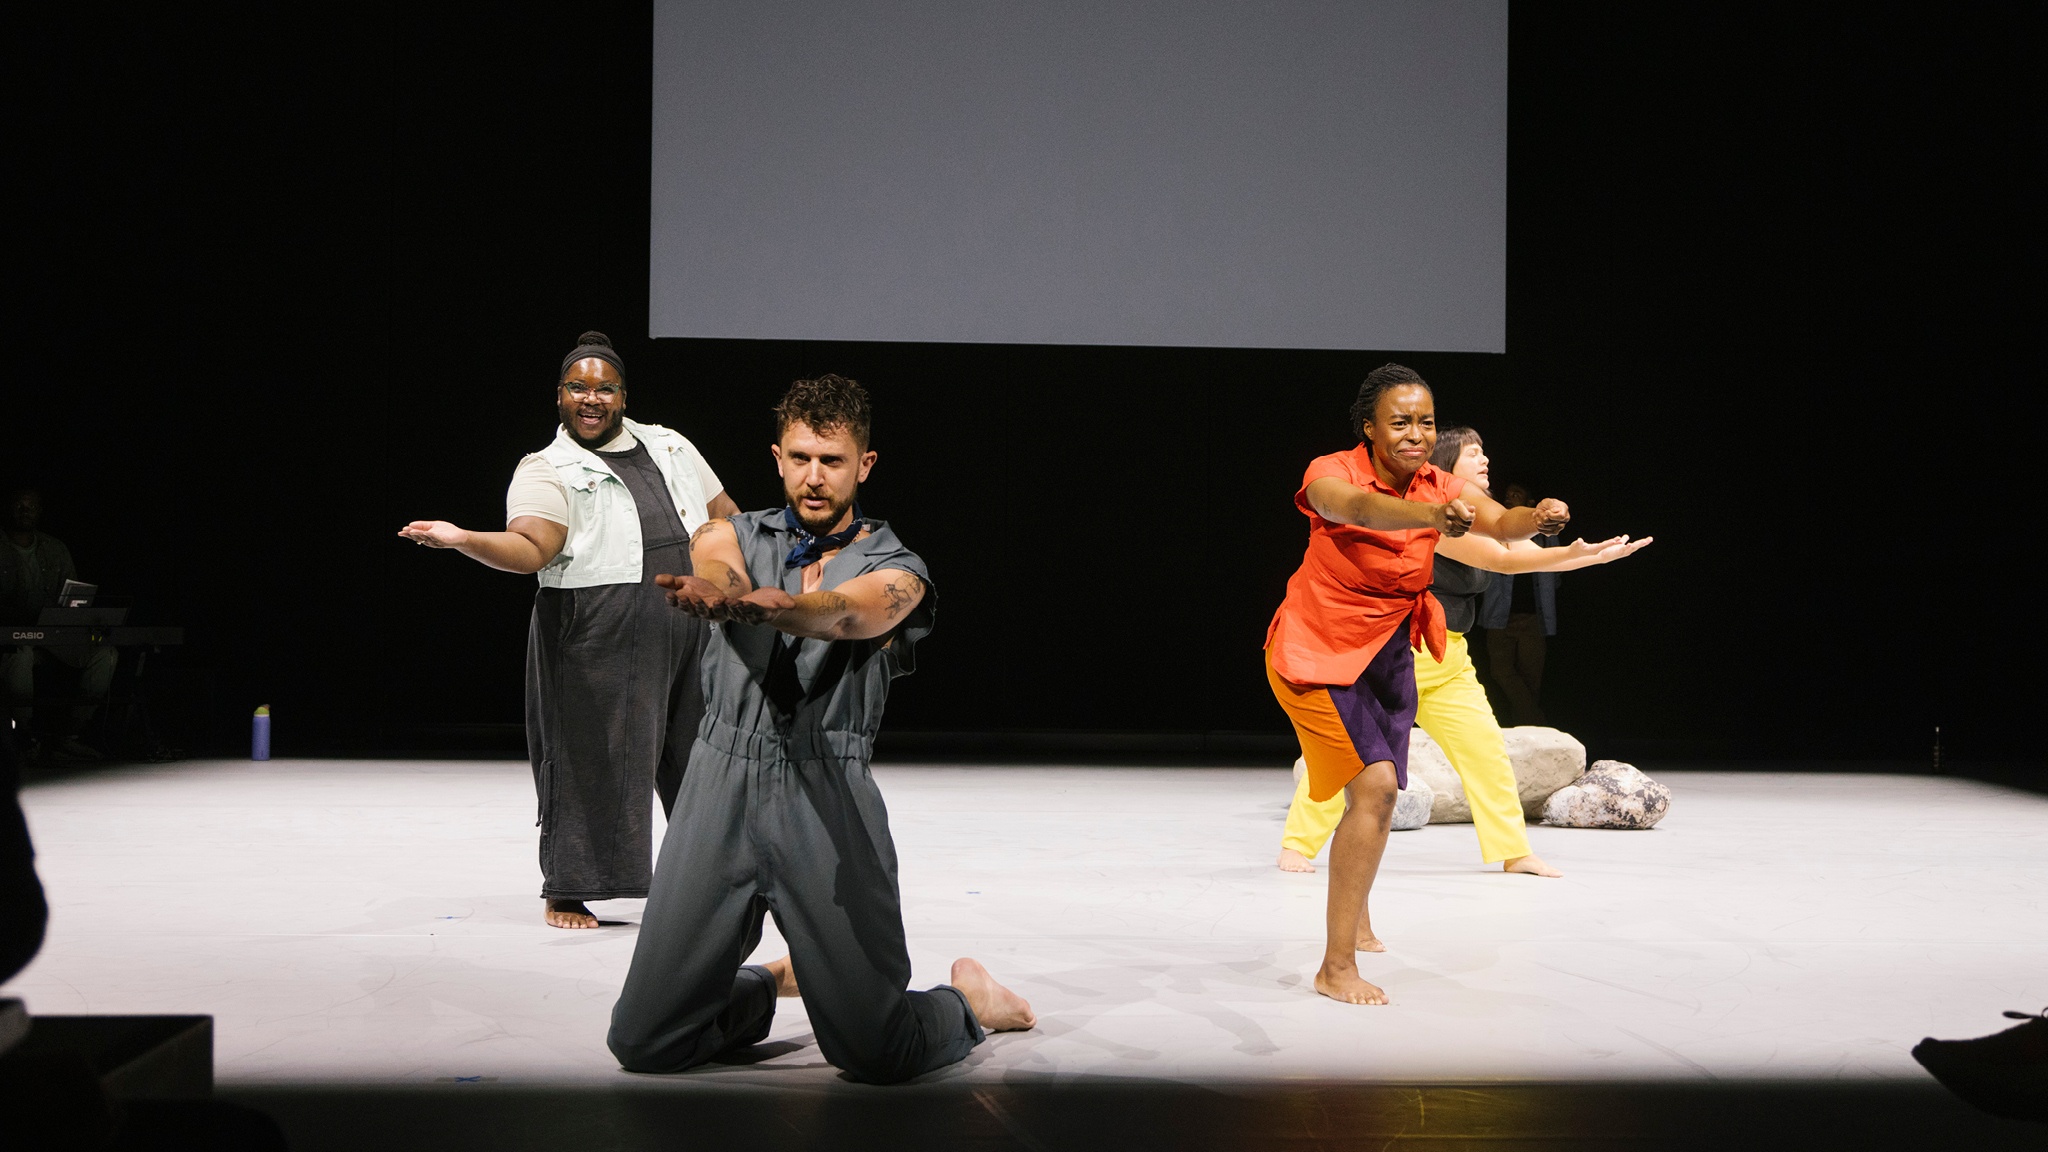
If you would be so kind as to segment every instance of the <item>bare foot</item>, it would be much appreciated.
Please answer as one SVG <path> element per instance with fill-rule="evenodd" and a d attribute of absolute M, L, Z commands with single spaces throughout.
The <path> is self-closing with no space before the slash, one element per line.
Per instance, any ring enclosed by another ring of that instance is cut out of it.
<path fill-rule="evenodd" d="M 1036 1019 L 1027 1001 L 997 982 L 981 963 L 971 958 L 959 958 L 952 966 L 950 983 L 966 997 L 970 1008 L 986 1031 L 1028 1030 L 1035 1027 Z"/>
<path fill-rule="evenodd" d="M 1531 854 L 1507 859 L 1503 864 L 1503 871 L 1507 873 L 1519 873 L 1551 878 L 1561 877 L 1563 873 L 1547 863 L 1532 852 Z"/>
<path fill-rule="evenodd" d="M 1284 848 L 1280 851 L 1277 861 L 1277 866 L 1284 871 L 1298 873 L 1314 873 L 1315 869 L 1310 860 L 1297 850 Z"/>
<path fill-rule="evenodd" d="M 1358 951 L 1381 953 L 1387 951 L 1386 945 L 1368 931 L 1361 930 L 1356 940 L 1354 948 Z"/>
<path fill-rule="evenodd" d="M 764 966 L 776 977 L 776 995 L 781 998 L 798 997 L 800 993 L 791 961 L 788 956 L 767 962 Z"/>
<path fill-rule="evenodd" d="M 1390 1003 L 1387 994 L 1380 988 L 1362 979 L 1354 968 L 1337 970 L 1327 960 L 1314 977 L 1314 987 L 1320 994 L 1346 1003 L 1364 1005 L 1384 1005 Z"/>
<path fill-rule="evenodd" d="M 594 929 L 600 926 L 599 922 L 582 901 L 548 898 L 546 902 L 545 921 L 550 926 L 568 929 Z"/>

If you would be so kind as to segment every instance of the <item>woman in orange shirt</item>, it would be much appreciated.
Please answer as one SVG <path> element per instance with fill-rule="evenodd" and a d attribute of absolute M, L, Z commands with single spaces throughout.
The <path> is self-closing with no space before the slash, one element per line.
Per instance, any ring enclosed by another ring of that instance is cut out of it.
<path fill-rule="evenodd" d="M 1321 994 L 1354 1004 L 1385 1004 L 1385 991 L 1359 977 L 1355 950 L 1376 942 L 1365 904 L 1384 849 L 1396 792 L 1406 784 L 1407 749 L 1417 702 L 1412 650 L 1425 648 L 1441 660 L 1446 644 L 1442 609 L 1428 591 L 1437 539 L 1472 531 L 1506 542 L 1559 532 L 1570 518 L 1563 502 L 1545 499 L 1533 508 L 1506 509 L 1474 486 L 1428 463 L 1436 441 L 1433 395 L 1418 373 L 1391 363 L 1368 374 L 1350 411 L 1360 446 L 1311 461 L 1294 501 L 1311 522 L 1310 544 L 1267 633 L 1266 658 L 1269 683 L 1296 730 L 1306 760 L 1310 799 L 1320 802 L 1346 792 L 1349 805 L 1332 838 L 1325 955 L 1313 983 Z"/>

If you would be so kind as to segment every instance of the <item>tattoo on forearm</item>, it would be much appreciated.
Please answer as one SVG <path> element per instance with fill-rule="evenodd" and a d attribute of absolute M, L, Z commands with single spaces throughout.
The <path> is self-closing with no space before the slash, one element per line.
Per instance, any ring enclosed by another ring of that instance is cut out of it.
<path fill-rule="evenodd" d="M 818 593 L 817 610 L 829 614 L 836 614 L 848 612 L 851 606 L 846 597 L 841 593 L 830 591 Z"/>

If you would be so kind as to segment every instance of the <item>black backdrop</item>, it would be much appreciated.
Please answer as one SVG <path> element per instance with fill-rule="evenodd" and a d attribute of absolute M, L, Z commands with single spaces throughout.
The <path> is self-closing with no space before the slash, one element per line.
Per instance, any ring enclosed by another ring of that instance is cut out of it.
<path fill-rule="evenodd" d="M 891 701 L 895 732 L 1285 733 L 1263 686 L 1257 648 L 1305 533 L 1287 500 L 1308 457 L 1347 446 L 1342 416 L 1360 375 L 1396 353 L 646 340 L 650 14 L 645 4 L 540 7 L 358 5 L 282 15 L 101 8 L 13 14 L 15 373 L 4 440 L 8 475 L 46 488 L 48 526 L 137 618 L 186 624 L 193 643 L 159 665 L 160 713 L 188 744 L 226 743 L 256 702 L 277 708 L 280 748 L 426 749 L 460 726 L 516 723 L 529 581 L 400 543 L 392 532 L 414 516 L 495 527 L 512 463 L 550 435 L 552 370 L 580 329 L 607 329 L 627 355 L 633 415 L 685 429 L 746 507 L 775 501 L 767 409 L 789 378 L 833 370 L 863 379 L 878 399 L 880 464 L 865 500 L 932 562 L 942 614 L 923 668 Z M 2039 135 L 2016 22 L 1948 7 L 1822 16 L 1524 4 L 1512 17 L 1509 354 L 1400 356 L 1436 383 L 1441 414 L 1486 433 L 1497 474 L 1573 502 L 1581 532 L 1655 534 L 1660 543 L 1622 566 L 1567 576 L 1547 699 L 1598 756 L 1924 758 L 1937 723 L 1956 758 L 2039 760 L 2030 703 L 2039 693 L 2030 451 L 2041 362 L 2032 334 L 2040 182 L 2024 162 Z"/>

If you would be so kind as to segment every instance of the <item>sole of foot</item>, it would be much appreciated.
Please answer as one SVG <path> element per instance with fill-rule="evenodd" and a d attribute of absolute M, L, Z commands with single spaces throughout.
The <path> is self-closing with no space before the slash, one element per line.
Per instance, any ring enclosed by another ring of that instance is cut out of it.
<path fill-rule="evenodd" d="M 1505 861 L 1502 868 L 1505 873 L 1522 874 L 1551 878 L 1559 878 L 1564 874 L 1534 854 L 1530 854 Z"/>
<path fill-rule="evenodd" d="M 777 985 L 776 996 L 784 998 L 801 996 L 793 969 L 793 965 L 788 956 L 770 961 L 763 965 L 775 976 Z"/>
<path fill-rule="evenodd" d="M 965 996 L 969 1006 L 984 1029 L 988 1031 L 1016 1031 L 1033 1029 L 1036 1024 L 1035 1014 L 1026 1000 L 997 982 L 982 964 L 970 958 L 960 958 L 952 965 L 950 983 Z"/>
<path fill-rule="evenodd" d="M 1390 1002 L 1384 990 L 1358 976 L 1355 970 L 1345 971 L 1332 970 L 1328 965 L 1318 971 L 1314 979 L 1315 990 L 1322 995 L 1343 1003 L 1372 1006 L 1385 1005 Z"/>
<path fill-rule="evenodd" d="M 1278 868 L 1283 871 L 1297 873 L 1314 873 L 1315 869 L 1311 862 L 1301 853 L 1295 850 L 1282 848 L 1276 863 Z"/>
<path fill-rule="evenodd" d="M 598 919 L 582 901 L 549 899 L 546 903 L 545 922 L 552 927 L 567 929 L 595 929 L 601 926 Z"/>

